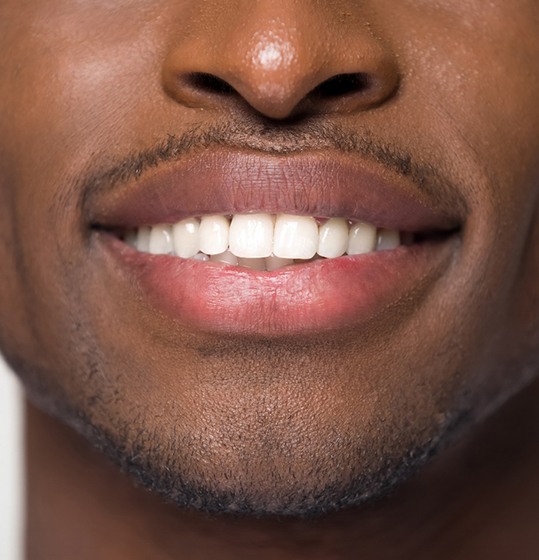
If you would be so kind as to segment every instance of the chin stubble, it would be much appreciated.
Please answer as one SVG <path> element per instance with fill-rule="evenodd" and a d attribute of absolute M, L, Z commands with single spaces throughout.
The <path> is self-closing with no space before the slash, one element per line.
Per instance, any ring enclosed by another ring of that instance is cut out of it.
<path fill-rule="evenodd" d="M 195 454 L 203 454 L 204 442 L 200 439 L 195 443 L 191 437 L 178 438 L 172 443 L 161 443 L 157 435 L 142 429 L 133 436 L 133 429 L 124 426 L 123 434 L 129 433 L 129 439 L 122 439 L 122 430 L 113 435 L 106 430 L 87 421 L 83 422 L 85 437 L 138 484 L 177 507 L 197 510 L 205 513 L 255 517 L 280 516 L 303 518 L 317 517 L 348 508 L 353 508 L 374 503 L 386 497 L 416 473 L 430 459 L 439 454 L 459 433 L 473 422 L 471 412 L 463 410 L 453 415 L 441 431 L 427 441 L 412 445 L 398 454 L 365 448 L 353 436 L 341 434 L 337 442 L 313 443 L 311 450 L 311 461 L 307 469 L 303 468 L 298 472 L 293 457 L 282 457 L 282 442 L 274 442 L 275 455 L 266 443 L 264 456 L 246 457 L 240 469 L 213 469 L 203 470 L 183 467 L 190 462 L 189 453 L 197 446 Z M 275 456 L 281 454 L 280 460 L 275 462 Z M 277 462 L 280 468 L 271 468 Z"/>

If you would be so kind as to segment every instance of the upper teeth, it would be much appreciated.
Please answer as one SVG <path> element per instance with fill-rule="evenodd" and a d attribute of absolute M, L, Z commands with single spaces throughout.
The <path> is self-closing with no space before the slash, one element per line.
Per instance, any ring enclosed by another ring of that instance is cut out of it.
<path fill-rule="evenodd" d="M 351 223 L 343 218 L 331 218 L 319 221 L 312 217 L 283 214 L 273 215 L 265 213 L 251 214 L 237 214 L 231 218 L 221 215 L 207 215 L 200 218 L 188 218 L 173 225 L 167 224 L 140 227 L 126 236 L 126 242 L 139 251 L 155 254 L 168 254 L 186 258 L 209 259 L 235 265 L 240 264 L 263 270 L 273 270 L 297 260 L 308 260 L 316 256 L 334 258 L 345 254 L 352 255 L 397 248 L 400 244 L 400 233 L 394 230 L 380 229 L 363 222 Z"/>

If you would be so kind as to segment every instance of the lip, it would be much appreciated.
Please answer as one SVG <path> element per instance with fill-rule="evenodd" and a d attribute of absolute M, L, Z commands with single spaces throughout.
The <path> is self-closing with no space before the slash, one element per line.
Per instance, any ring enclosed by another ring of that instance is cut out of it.
<path fill-rule="evenodd" d="M 141 253 L 121 242 L 111 231 L 161 223 L 173 223 L 190 216 L 258 212 L 302 214 L 323 217 L 338 216 L 367 222 L 378 227 L 415 232 L 452 232 L 463 222 L 461 217 L 441 209 L 460 207 L 445 200 L 433 199 L 406 178 L 367 162 L 358 162 L 344 157 L 314 154 L 280 157 L 222 151 L 197 154 L 171 165 L 163 165 L 137 180 L 111 189 L 88 199 L 87 219 L 104 254 L 108 274 L 124 276 L 124 287 L 139 301 L 143 299 L 162 316 L 201 332 L 248 334 L 264 336 L 306 334 L 359 327 L 400 301 L 412 302 L 410 309 L 418 309 L 424 295 L 449 267 L 458 236 L 446 235 L 444 239 L 403 246 L 395 250 L 320 260 L 267 272 L 170 256 Z"/>
<path fill-rule="evenodd" d="M 133 291 L 132 296 L 137 300 L 147 302 L 160 313 L 188 328 L 202 332 L 268 336 L 303 335 L 363 326 L 376 316 L 391 308 L 392 304 L 406 301 L 409 308 L 416 309 L 419 301 L 448 268 L 455 245 L 454 236 L 442 243 L 428 243 L 401 247 L 395 250 L 320 260 L 305 264 L 294 265 L 271 272 L 262 272 L 251 269 L 161 255 L 151 255 L 133 250 L 109 233 L 97 232 L 99 243 L 104 250 L 107 273 L 123 276 L 124 289 Z"/>
<path fill-rule="evenodd" d="M 174 223 L 188 217 L 209 214 L 229 214 L 259 211 L 271 213 L 287 213 L 320 217 L 339 217 L 366 222 L 381 228 L 415 232 L 435 230 L 446 231 L 456 229 L 462 222 L 462 216 L 458 214 L 459 200 L 447 201 L 427 195 L 408 179 L 370 162 L 332 154 L 313 153 L 281 157 L 221 150 L 216 152 L 194 154 L 173 165 L 164 165 L 147 173 L 141 178 L 88 201 L 86 220 L 93 225 L 108 228 L 131 228 L 162 223 Z"/>

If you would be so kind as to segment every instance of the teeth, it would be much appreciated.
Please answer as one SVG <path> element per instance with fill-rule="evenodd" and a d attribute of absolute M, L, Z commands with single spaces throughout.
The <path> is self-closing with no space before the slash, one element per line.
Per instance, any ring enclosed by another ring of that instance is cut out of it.
<path fill-rule="evenodd" d="M 162 254 L 172 254 L 174 250 L 172 239 L 172 228 L 168 225 L 158 225 L 151 228 L 148 251 L 153 254 L 157 255 Z"/>
<path fill-rule="evenodd" d="M 392 230 L 382 229 L 378 232 L 377 247 L 376 246 L 377 251 L 384 251 L 396 249 L 400 246 L 400 235 L 398 231 Z"/>
<path fill-rule="evenodd" d="M 350 255 L 364 254 L 375 250 L 377 241 L 377 231 L 374 226 L 364 223 L 358 223 L 353 225 L 350 229 L 347 253 Z"/>
<path fill-rule="evenodd" d="M 157 255 L 168 254 L 180 257 L 247 267 L 252 269 L 273 271 L 286 266 L 322 258 L 336 258 L 345 254 L 354 255 L 395 249 L 401 245 L 401 233 L 395 230 L 381 229 L 366 223 L 356 223 L 350 224 L 345 218 L 330 218 L 318 224 L 314 217 L 283 214 L 275 216 L 264 213 L 234 215 L 231 222 L 226 216 L 214 215 L 185 219 L 173 225 L 161 224 L 150 227 L 144 226 L 135 231 L 127 231 L 124 242 L 139 251 Z"/>
<path fill-rule="evenodd" d="M 315 255 L 318 247 L 318 226 L 315 218 L 304 216 L 296 216 L 284 214 L 279 214 L 276 219 L 274 234 L 274 243 L 273 252 L 275 256 L 288 259 L 310 259 Z"/>
<path fill-rule="evenodd" d="M 343 255 L 346 251 L 348 247 L 349 231 L 348 222 L 342 218 L 331 218 L 319 228 L 319 234 L 318 255 L 328 258 L 335 258 Z"/>
<path fill-rule="evenodd" d="M 229 241 L 229 221 L 224 216 L 215 215 L 211 216 L 204 216 L 201 220 L 199 229 L 200 251 L 208 255 L 213 255 L 223 253 L 228 249 Z"/>
<path fill-rule="evenodd" d="M 173 226 L 172 231 L 173 241 L 176 255 L 183 258 L 190 258 L 196 255 L 199 251 L 200 246 L 199 231 L 200 221 L 195 218 L 191 218 L 180 221 Z"/>
<path fill-rule="evenodd" d="M 137 240 L 136 245 L 137 250 L 141 252 L 149 252 L 149 246 L 150 242 L 151 228 L 149 227 L 141 227 L 138 232 L 138 236 Z"/>
<path fill-rule="evenodd" d="M 203 261 L 209 261 L 210 259 L 211 258 L 207 255 L 201 252 L 200 252 L 191 258 L 194 260 Z"/>
<path fill-rule="evenodd" d="M 272 271 L 282 267 L 294 264 L 294 259 L 286 259 L 278 257 L 274 255 L 270 255 L 266 260 L 266 268 L 268 271 Z"/>
<path fill-rule="evenodd" d="M 230 251 L 240 258 L 263 258 L 268 257 L 272 254 L 274 223 L 273 217 L 268 214 L 240 214 L 233 217 L 230 227 L 230 233 L 229 237 Z"/>
<path fill-rule="evenodd" d="M 128 245 L 133 249 L 137 249 L 138 237 L 138 230 L 132 230 L 128 231 L 123 240 Z"/>
<path fill-rule="evenodd" d="M 266 258 L 239 258 L 238 263 L 240 266 L 247 267 L 255 270 L 264 271 L 266 270 Z"/>
<path fill-rule="evenodd" d="M 225 251 L 225 252 L 211 256 L 209 260 L 213 262 L 217 262 L 231 265 L 235 266 L 239 264 L 238 259 L 236 255 L 229 251 Z"/>

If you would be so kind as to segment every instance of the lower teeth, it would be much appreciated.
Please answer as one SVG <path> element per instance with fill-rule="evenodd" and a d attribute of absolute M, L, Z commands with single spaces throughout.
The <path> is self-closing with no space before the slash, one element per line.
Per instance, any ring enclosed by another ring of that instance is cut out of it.
<path fill-rule="evenodd" d="M 295 259 L 284 259 L 272 255 L 266 258 L 238 258 L 229 252 L 220 254 L 210 256 L 203 253 L 199 253 L 190 259 L 206 262 L 220 263 L 224 265 L 237 266 L 260 271 L 273 271 L 288 266 L 296 264 L 301 264 L 318 260 L 324 258 L 316 256 L 309 260 Z"/>

